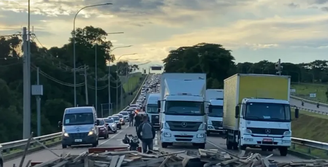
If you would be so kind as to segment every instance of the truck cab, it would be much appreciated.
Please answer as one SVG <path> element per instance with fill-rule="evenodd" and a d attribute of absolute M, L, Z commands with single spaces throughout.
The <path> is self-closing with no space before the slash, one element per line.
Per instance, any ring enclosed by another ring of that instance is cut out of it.
<path fill-rule="evenodd" d="M 222 135 L 225 131 L 223 128 L 223 90 L 221 89 L 208 89 L 206 90 L 207 112 L 207 136 L 209 136 L 213 133 L 218 133 Z"/>
<path fill-rule="evenodd" d="M 200 148 L 205 148 L 206 140 L 206 121 L 205 108 L 206 78 L 206 74 L 191 74 L 167 73 L 163 73 L 161 80 L 161 98 L 158 104 L 158 108 L 160 108 L 160 132 L 161 130 L 160 141 L 161 145 L 164 149 L 170 145 L 182 143 L 189 143 L 199 147 Z"/>
<path fill-rule="evenodd" d="M 158 130 L 160 126 L 159 123 L 159 118 L 158 105 L 158 101 L 160 98 L 160 94 L 158 93 L 151 93 L 147 95 L 147 99 L 145 108 L 145 112 L 146 112 L 150 122 L 156 130 Z"/>
<path fill-rule="evenodd" d="M 289 100 L 290 100 L 290 76 L 284 76 L 264 74 L 237 74 L 224 80 L 224 106 L 223 125 L 226 130 L 226 143 L 227 149 L 240 149 L 244 150 L 247 148 L 260 148 L 264 151 L 271 151 L 274 149 L 278 149 L 281 156 L 286 156 L 291 145 L 292 130 L 291 127 L 291 112 Z M 295 118 L 298 118 L 298 109 L 295 109 Z"/>

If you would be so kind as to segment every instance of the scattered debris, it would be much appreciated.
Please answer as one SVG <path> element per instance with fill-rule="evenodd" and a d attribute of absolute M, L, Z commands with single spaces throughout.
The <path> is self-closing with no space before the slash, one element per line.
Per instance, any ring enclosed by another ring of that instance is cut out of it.
<path fill-rule="evenodd" d="M 220 151 L 217 149 L 200 149 L 197 151 L 187 151 L 169 152 L 171 153 L 154 151 L 150 154 L 141 153 L 137 151 L 119 150 L 109 152 L 93 153 L 85 152 L 78 155 L 66 155 L 47 162 L 35 165 L 34 167 L 304 167 L 308 166 L 317 167 L 328 167 L 328 160 L 306 160 L 298 162 L 280 163 L 270 160 L 271 155 L 264 157 L 257 153 L 250 153 L 249 155 L 241 157 Z"/>

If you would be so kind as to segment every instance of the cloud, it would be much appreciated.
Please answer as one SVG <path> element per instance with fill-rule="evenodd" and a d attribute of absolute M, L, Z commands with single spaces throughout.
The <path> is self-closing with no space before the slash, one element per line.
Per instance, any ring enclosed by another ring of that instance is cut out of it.
<path fill-rule="evenodd" d="M 301 6 L 299 4 L 291 3 L 287 4 L 287 6 L 289 6 L 291 8 L 299 8 Z"/>

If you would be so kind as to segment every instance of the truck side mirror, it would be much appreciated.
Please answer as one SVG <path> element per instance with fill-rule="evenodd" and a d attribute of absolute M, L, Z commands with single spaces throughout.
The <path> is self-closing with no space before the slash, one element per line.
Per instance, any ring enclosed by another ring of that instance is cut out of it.
<path fill-rule="evenodd" d="M 240 108 L 241 107 L 237 106 L 235 108 L 235 118 L 239 118 L 240 112 Z"/>
<path fill-rule="evenodd" d="M 58 128 L 61 128 L 62 126 L 62 122 L 60 121 L 58 121 Z"/>
<path fill-rule="evenodd" d="M 299 109 L 297 107 L 295 110 L 295 118 L 298 118 L 299 116 Z"/>
<path fill-rule="evenodd" d="M 159 109 L 160 107 L 161 109 L 161 101 L 159 99 L 157 103 Z"/>
<path fill-rule="evenodd" d="M 212 113 L 212 109 L 213 107 L 214 106 L 210 105 L 208 107 L 208 112 L 211 113 Z"/>
<path fill-rule="evenodd" d="M 157 112 L 160 113 L 160 108 L 159 109 L 158 107 Z"/>
<path fill-rule="evenodd" d="M 100 121 L 98 120 L 96 120 L 95 124 L 98 126 L 100 123 Z"/>

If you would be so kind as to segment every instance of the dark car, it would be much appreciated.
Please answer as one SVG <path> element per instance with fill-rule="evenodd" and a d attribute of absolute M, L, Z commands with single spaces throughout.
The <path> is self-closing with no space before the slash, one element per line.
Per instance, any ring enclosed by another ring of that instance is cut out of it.
<path fill-rule="evenodd" d="M 109 135 L 108 129 L 107 125 L 108 126 L 104 120 L 105 119 L 98 119 L 99 121 L 99 125 L 97 126 L 98 128 L 99 133 L 98 136 L 101 137 L 105 137 L 103 138 L 108 139 Z"/>

